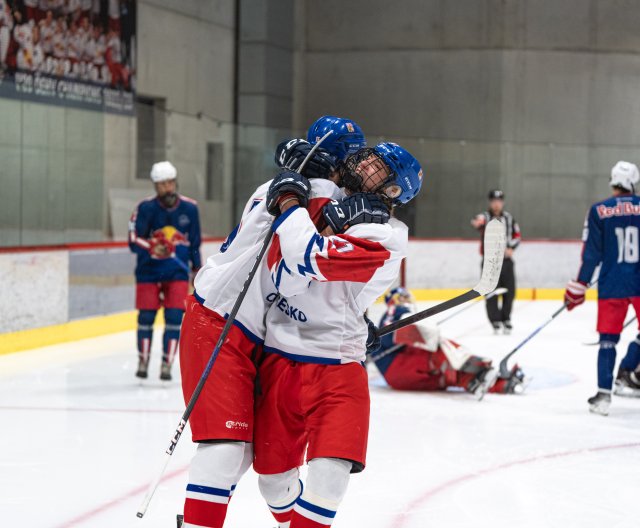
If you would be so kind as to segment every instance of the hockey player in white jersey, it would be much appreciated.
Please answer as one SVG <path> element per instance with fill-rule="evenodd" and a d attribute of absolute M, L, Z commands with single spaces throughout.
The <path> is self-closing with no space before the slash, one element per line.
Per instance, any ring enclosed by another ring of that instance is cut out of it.
<path fill-rule="evenodd" d="M 189 420 L 193 441 L 199 444 L 190 469 L 184 512 L 184 526 L 219 528 L 223 526 L 229 500 L 237 482 L 252 462 L 255 367 L 252 356 L 256 345 L 262 343 L 265 335 L 264 314 L 277 292 L 264 261 L 249 288 L 231 329 Z M 222 246 L 220 252 L 210 257 L 196 277 L 194 294 L 188 298 L 180 339 L 180 360 L 184 398 L 189 400 L 214 348 L 221 331 L 271 225 L 273 217 L 267 210 L 265 197 L 270 186 L 268 182 L 256 190 L 245 206 L 240 224 L 234 229 Z M 304 172 L 313 177 L 307 206 L 317 220 L 322 217 L 322 207 L 332 199 L 342 197 L 343 193 L 330 178 L 337 179 L 333 163 L 339 156 L 340 146 L 352 144 L 354 138 L 347 133 L 339 142 L 328 144 L 332 151 L 318 149 L 305 167 Z M 278 153 L 280 161 L 296 169 L 303 160 L 299 152 L 309 152 L 309 142 L 294 141 L 283 144 Z M 348 119 L 327 123 L 331 130 L 340 131 L 348 125 L 355 131 L 357 126 Z"/>
<path fill-rule="evenodd" d="M 382 143 L 373 148 L 364 149 L 347 159 L 344 169 L 343 182 L 348 191 L 365 191 L 326 206 L 323 213 L 329 228 L 319 234 L 304 206 L 305 194 L 291 196 L 291 189 L 280 190 L 282 178 L 297 179 L 303 189 L 306 184 L 300 176 L 292 173 L 281 175 L 272 182 L 268 197 L 269 209 L 279 215 L 272 225 L 281 257 L 268 263 L 280 294 L 266 314 L 265 356 L 259 368 L 259 385 L 261 392 L 257 398 L 254 440 L 255 457 L 254 468 L 260 475 L 260 489 L 281 528 L 320 528 L 330 526 L 345 493 L 350 474 L 362 471 L 365 467 L 369 420 L 369 399 L 367 375 L 363 364 L 370 335 L 364 313 L 396 280 L 408 246 L 408 228 L 375 201 L 383 201 L 390 208 L 408 202 L 417 195 L 422 183 L 422 170 L 417 160 L 403 148 L 393 143 Z M 306 453 L 309 466 L 308 477 L 303 492 L 298 471 Z"/>

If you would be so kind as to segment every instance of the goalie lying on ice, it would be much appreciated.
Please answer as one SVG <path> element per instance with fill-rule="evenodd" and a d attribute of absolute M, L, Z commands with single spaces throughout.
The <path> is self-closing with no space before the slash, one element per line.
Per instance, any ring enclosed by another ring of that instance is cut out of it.
<path fill-rule="evenodd" d="M 521 393 L 526 385 L 526 380 L 521 369 L 516 364 L 507 377 L 491 377 L 492 363 L 490 359 L 474 355 L 465 347 L 451 340 L 441 336 L 439 328 L 432 322 L 426 320 L 400 329 L 381 338 L 381 347 L 369 353 L 368 358 L 373 361 L 389 386 L 397 390 L 436 391 L 445 390 L 450 387 L 456 387 L 474 393 L 478 390 L 485 390 L 492 393 Z M 398 288 L 386 297 L 388 308 L 380 322 L 380 328 L 411 314 L 411 298 L 408 291 Z M 483 386 L 487 380 L 490 386 Z"/>

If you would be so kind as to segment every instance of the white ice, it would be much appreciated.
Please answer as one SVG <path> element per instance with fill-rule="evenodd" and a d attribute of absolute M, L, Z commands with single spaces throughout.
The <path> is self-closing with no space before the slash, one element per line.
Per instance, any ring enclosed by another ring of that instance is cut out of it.
<path fill-rule="evenodd" d="M 405 528 L 452 527 L 637 527 L 640 492 L 640 399 L 615 398 L 608 418 L 588 413 L 586 399 L 596 391 L 596 348 L 580 344 L 595 339 L 595 303 L 590 303 L 558 318 L 515 357 L 534 381 L 522 396 L 489 395 L 480 403 L 464 393 L 403 393 L 390 391 L 371 373 L 372 417 L 367 469 L 352 478 L 346 498 L 337 515 L 334 527 Z M 28 528 L 101 527 L 174 527 L 176 513 L 181 511 L 189 461 L 194 448 L 186 431 L 144 520 L 134 515 L 150 479 L 158 472 L 164 450 L 183 410 L 179 381 L 163 386 L 158 379 L 160 339 L 156 339 L 152 377 L 141 386 L 135 379 L 134 333 L 129 332 L 0 357 L 0 526 Z M 443 333 L 469 346 L 474 353 L 500 358 L 557 308 L 558 302 L 517 302 L 513 317 L 515 332 L 510 336 L 492 336 L 481 303 L 443 325 Z M 256 475 L 251 470 L 242 480 L 229 508 L 227 527 L 270 528 L 275 525 L 258 493 Z M 635 333 L 630 327 L 623 336 L 617 355 L 621 359 Z"/>

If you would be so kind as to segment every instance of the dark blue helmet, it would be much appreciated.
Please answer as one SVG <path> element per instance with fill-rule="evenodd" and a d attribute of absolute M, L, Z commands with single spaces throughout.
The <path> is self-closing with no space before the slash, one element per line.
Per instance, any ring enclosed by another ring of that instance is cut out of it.
<path fill-rule="evenodd" d="M 322 138 L 327 132 L 333 131 L 322 143 L 322 148 L 341 161 L 362 148 L 366 147 L 366 139 L 360 127 L 354 122 L 348 119 L 331 116 L 323 116 L 314 122 L 309 129 L 307 135 L 307 139 L 310 143 L 314 144 Z"/>
<path fill-rule="evenodd" d="M 365 148 L 352 155 L 346 160 L 342 176 L 344 186 L 352 192 L 359 192 L 366 190 L 379 193 L 389 198 L 394 205 L 405 204 L 415 197 L 421 188 L 423 176 L 423 172 L 419 163 L 409 152 L 395 143 L 386 142 L 379 144 L 372 148 Z M 378 182 L 374 188 L 363 179 L 375 178 Z M 389 172 L 386 176 L 378 176 L 380 171 Z M 361 163 L 365 165 L 364 170 L 360 165 Z M 376 169 L 376 157 L 378 161 Z"/>

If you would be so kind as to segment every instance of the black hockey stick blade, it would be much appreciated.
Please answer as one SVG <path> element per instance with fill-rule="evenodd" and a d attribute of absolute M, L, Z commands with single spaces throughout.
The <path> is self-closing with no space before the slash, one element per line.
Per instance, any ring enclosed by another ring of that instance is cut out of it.
<path fill-rule="evenodd" d="M 462 313 L 468 309 L 474 306 L 475 302 L 467 305 L 458 310 L 444 318 L 436 322 L 437 325 L 440 325 Z M 491 298 L 495 296 L 502 295 L 508 292 L 508 288 L 498 288 L 490 293 L 484 296 L 485 300 Z M 479 302 L 480 298 L 477 299 Z"/>
<path fill-rule="evenodd" d="M 624 324 L 623 329 L 624 330 L 634 322 L 636 321 L 637 317 L 638 316 L 633 316 L 631 319 Z M 584 346 L 596 346 L 600 344 L 600 340 L 598 340 L 594 342 L 583 343 Z"/>
<path fill-rule="evenodd" d="M 492 219 L 487 225 L 484 236 L 484 259 L 480 282 L 472 289 L 456 297 L 383 327 L 378 330 L 378 336 L 385 335 L 424 319 L 438 314 L 481 296 L 487 295 L 496 289 L 502 268 L 506 246 L 506 236 L 504 226 L 500 220 Z"/>

